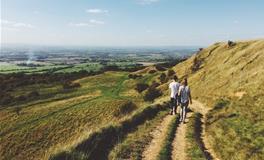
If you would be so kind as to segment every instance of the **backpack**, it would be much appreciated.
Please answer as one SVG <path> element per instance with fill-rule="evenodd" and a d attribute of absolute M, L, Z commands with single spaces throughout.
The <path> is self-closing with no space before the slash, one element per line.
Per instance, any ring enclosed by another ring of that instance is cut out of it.
<path fill-rule="evenodd" d="M 189 90 L 188 86 L 185 86 L 182 88 L 181 89 L 179 97 L 180 103 L 185 103 L 189 101 Z"/>

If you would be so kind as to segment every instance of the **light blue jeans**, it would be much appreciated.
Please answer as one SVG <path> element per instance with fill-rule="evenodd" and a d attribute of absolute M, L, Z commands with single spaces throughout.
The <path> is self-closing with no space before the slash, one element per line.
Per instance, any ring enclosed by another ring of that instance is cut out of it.
<path fill-rule="evenodd" d="M 189 104 L 188 102 L 184 103 L 181 103 L 181 108 L 180 117 L 180 121 L 185 122 L 187 108 Z"/>

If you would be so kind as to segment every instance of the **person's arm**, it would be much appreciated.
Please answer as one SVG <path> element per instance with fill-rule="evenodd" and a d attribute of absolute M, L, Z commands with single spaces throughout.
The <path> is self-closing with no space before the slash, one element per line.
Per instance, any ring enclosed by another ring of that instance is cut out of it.
<path fill-rule="evenodd" d="M 172 90 L 171 89 L 171 84 L 169 84 L 168 87 L 169 91 L 169 95 L 171 95 Z"/>
<path fill-rule="evenodd" d="M 189 88 L 189 99 L 191 105 L 192 103 L 191 90 Z"/>

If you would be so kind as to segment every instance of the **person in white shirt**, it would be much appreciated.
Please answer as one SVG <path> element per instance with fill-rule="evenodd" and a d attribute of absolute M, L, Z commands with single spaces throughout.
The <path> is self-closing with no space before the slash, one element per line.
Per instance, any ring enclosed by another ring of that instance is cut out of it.
<path fill-rule="evenodd" d="M 180 118 L 180 122 L 181 122 L 185 123 L 186 113 L 187 108 L 190 102 L 191 105 L 192 103 L 191 91 L 188 85 L 187 79 L 185 78 L 182 82 L 182 84 L 179 89 L 179 99 L 181 106 Z"/>
<path fill-rule="evenodd" d="M 170 97 L 171 101 L 170 102 L 171 111 L 171 115 L 176 114 L 177 107 L 178 105 L 178 100 L 177 102 L 178 97 L 178 93 L 180 85 L 180 83 L 176 81 L 178 81 L 178 80 L 177 76 L 174 76 L 170 84 L 169 83 L 170 93 Z"/>

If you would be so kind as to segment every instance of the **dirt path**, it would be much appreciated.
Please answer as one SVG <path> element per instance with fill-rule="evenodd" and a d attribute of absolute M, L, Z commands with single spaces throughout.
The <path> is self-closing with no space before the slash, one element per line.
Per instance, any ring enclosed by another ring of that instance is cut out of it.
<path fill-rule="evenodd" d="M 148 145 L 143 153 L 143 160 L 154 160 L 157 158 L 158 154 L 161 149 L 164 140 L 165 140 L 168 129 L 168 127 L 173 117 L 173 116 L 169 115 L 164 118 L 164 119 L 160 125 L 151 133 L 153 137 L 153 139 L 149 145 Z M 187 159 L 186 151 L 185 150 L 187 143 L 185 138 L 186 134 L 187 124 L 189 120 L 189 119 L 193 114 L 193 112 L 189 112 L 187 115 L 186 120 L 187 123 L 180 123 L 175 134 L 175 138 L 172 143 L 173 148 L 172 153 L 172 160 L 183 160 Z M 202 127 L 202 137 L 201 137 L 207 152 L 211 154 L 212 159 L 216 160 L 220 160 L 216 157 L 216 155 L 210 146 L 210 144 L 205 132 L 205 127 L 204 123 L 206 120 L 206 116 L 205 116 L 210 109 L 206 107 L 201 103 L 198 101 L 194 100 L 192 105 L 189 105 L 192 111 L 202 113 L 203 117 L 201 121 L 203 122 Z"/>
<path fill-rule="evenodd" d="M 186 141 L 185 136 L 186 134 L 187 124 L 189 120 L 193 113 L 191 112 L 190 114 L 190 111 L 187 115 L 186 120 L 185 120 L 187 123 L 183 123 L 179 124 L 179 125 L 176 132 L 174 141 L 172 143 L 173 148 L 172 153 L 172 160 L 185 160 L 186 158 L 186 154 L 185 150 L 186 146 Z"/>
<path fill-rule="evenodd" d="M 143 153 L 142 158 L 143 156 L 143 160 L 156 160 L 157 157 L 161 149 L 163 143 L 166 137 L 168 129 L 168 127 L 172 120 L 174 116 L 170 115 L 169 115 L 165 117 L 162 122 L 151 134 L 153 137 L 152 141 L 151 142 L 146 148 Z"/>
<path fill-rule="evenodd" d="M 202 137 L 201 137 L 207 152 L 210 153 L 211 156 L 213 160 L 220 160 L 216 155 L 213 149 L 212 149 L 208 139 L 208 136 L 206 135 L 205 128 L 206 115 L 207 113 L 210 109 L 206 107 L 201 103 L 198 101 L 193 101 L 193 103 L 190 107 L 193 111 L 201 113 L 203 116 L 202 121 L 201 119 L 202 123 Z"/>

